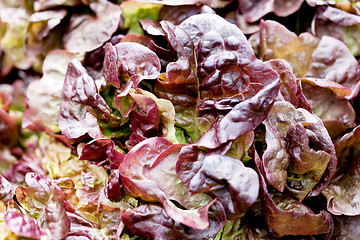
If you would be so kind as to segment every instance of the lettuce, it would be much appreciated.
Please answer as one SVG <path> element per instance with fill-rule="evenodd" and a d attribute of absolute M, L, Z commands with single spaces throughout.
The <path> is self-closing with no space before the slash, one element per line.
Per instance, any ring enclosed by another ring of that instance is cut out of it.
<path fill-rule="evenodd" d="M 359 106 L 360 100 L 359 34 L 360 5 L 350 1 L 278 0 L 245 1 L 219 0 L 132 0 L 122 1 L 50 0 L 16 1 L 2 0 L 0 7 L 0 239 L 103 239 L 108 240 L 135 239 L 302 239 L 307 240 L 357 238 L 359 217 L 360 147 Z"/>

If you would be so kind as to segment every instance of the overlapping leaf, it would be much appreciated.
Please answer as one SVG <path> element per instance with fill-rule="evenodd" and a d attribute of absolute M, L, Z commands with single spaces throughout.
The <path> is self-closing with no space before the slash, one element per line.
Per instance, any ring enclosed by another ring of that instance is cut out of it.
<path fill-rule="evenodd" d="M 241 161 L 235 158 L 218 154 L 220 153 L 210 151 L 207 153 L 190 145 L 182 148 L 179 155 L 179 159 L 176 164 L 176 171 L 183 184 L 188 187 L 191 194 L 200 193 L 204 192 L 217 198 L 222 203 L 226 210 L 228 217 L 240 216 L 245 213 L 248 209 L 257 199 L 259 187 L 257 173 L 250 168 L 246 168 Z"/>
<path fill-rule="evenodd" d="M 60 113 L 58 119 L 58 124 L 64 135 L 69 138 L 78 138 L 86 134 L 95 139 L 98 138 L 102 138 L 103 135 L 100 128 L 95 111 L 99 113 L 101 119 L 105 120 L 110 118 L 111 111 L 102 96 L 97 92 L 97 88 L 93 79 L 88 75 L 86 70 L 78 60 L 74 59 L 69 63 L 65 78 L 65 80 L 62 91 L 62 96 L 60 106 Z"/>
<path fill-rule="evenodd" d="M 70 24 L 67 29 L 67 31 L 63 37 L 64 46 L 67 51 L 74 53 L 79 53 L 88 52 L 93 50 L 101 46 L 110 39 L 112 35 L 118 28 L 120 21 L 121 14 L 121 10 L 119 5 L 113 4 L 107 1 L 97 1 L 90 4 L 92 8 L 96 15 L 94 16 L 86 14 L 73 14 L 70 20 Z M 93 29 L 97 29 L 94 33 Z"/>
<path fill-rule="evenodd" d="M 298 37 L 293 33 L 288 30 L 282 25 L 274 21 L 262 21 L 260 25 L 260 49 L 261 55 L 264 60 L 279 58 L 286 60 L 292 66 L 295 76 L 300 77 L 313 77 L 326 79 L 340 84 L 347 88 L 351 89 L 351 94 L 345 98 L 352 99 L 358 94 L 360 85 L 359 76 L 360 69 L 359 65 L 345 44 L 339 40 L 329 36 L 324 36 L 320 39 L 306 32 L 302 34 Z"/>
<path fill-rule="evenodd" d="M 301 201 L 308 195 L 318 195 L 327 185 L 335 172 L 336 163 L 335 150 L 332 142 L 321 120 L 304 109 L 296 109 L 289 103 L 284 101 L 282 102 L 276 102 L 273 107 L 264 123 L 266 127 L 266 139 L 267 147 L 263 155 L 263 165 L 266 181 L 282 193 L 285 189 L 293 194 Z"/>
<path fill-rule="evenodd" d="M 124 189 L 131 197 L 139 197 L 145 201 L 157 201 L 161 203 L 169 217 L 176 221 L 196 229 L 204 229 L 209 226 L 208 215 L 208 209 L 213 203 L 208 196 L 204 195 L 189 197 L 187 188 L 182 185 L 175 172 L 175 166 L 178 154 L 182 145 L 180 144 L 175 145 L 163 138 L 157 137 L 147 139 L 136 145 L 126 156 L 120 167 L 120 175 Z M 184 207 L 191 207 L 185 205 L 194 204 L 190 199 L 199 197 L 200 202 L 196 205 L 201 208 L 191 210 L 184 210 L 176 207 L 170 200 L 171 199 L 176 201 Z M 177 181 L 177 192 L 172 188 Z M 165 176 L 169 180 L 165 182 L 163 180 Z"/>
<path fill-rule="evenodd" d="M 353 131 L 345 135 L 336 145 L 336 152 L 338 159 L 338 166 L 335 180 L 322 192 L 327 199 L 328 203 L 328 210 L 335 215 L 343 215 L 341 214 L 352 216 L 360 214 L 359 210 L 358 201 L 357 199 L 359 195 L 357 188 L 358 184 L 358 180 L 360 176 L 358 155 L 359 153 L 359 127 L 356 127 Z"/>

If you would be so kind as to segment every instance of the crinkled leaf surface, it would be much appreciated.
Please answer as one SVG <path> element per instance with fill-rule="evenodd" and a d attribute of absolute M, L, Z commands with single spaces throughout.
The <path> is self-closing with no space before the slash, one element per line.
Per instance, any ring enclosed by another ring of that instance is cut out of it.
<path fill-rule="evenodd" d="M 209 226 L 208 215 L 208 210 L 213 202 L 206 201 L 207 204 L 202 206 L 201 208 L 190 210 L 183 210 L 175 206 L 170 200 L 171 199 L 183 203 L 182 198 L 186 197 L 187 192 L 179 199 L 173 194 L 179 194 L 172 190 L 173 186 L 170 181 L 170 187 L 164 182 L 163 178 L 159 179 L 157 175 L 152 175 L 153 171 L 156 171 L 160 174 L 157 169 L 162 169 L 160 164 L 164 164 L 168 167 L 170 166 L 163 162 L 166 160 L 176 159 L 179 151 L 182 146 L 181 144 L 174 145 L 165 139 L 160 137 L 155 137 L 144 140 L 131 149 L 124 159 L 120 167 L 120 175 L 124 189 L 131 197 L 139 197 L 145 201 L 156 201 L 161 202 L 167 214 L 176 221 L 196 229 L 204 229 Z M 169 173 L 164 175 L 168 177 L 176 174 L 174 173 L 175 165 L 175 161 L 173 161 L 173 173 L 169 176 Z M 185 193 L 186 188 L 181 184 L 179 184 L 180 189 L 184 189 Z"/>
<path fill-rule="evenodd" d="M 8 170 L 2 173 L 3 176 L 11 182 L 19 184 L 23 183 L 25 179 L 25 175 L 29 172 L 33 172 L 41 174 L 46 174 L 46 172 L 43 167 L 42 167 L 40 158 L 38 157 L 34 154 L 23 154 L 21 158 L 12 165 L 11 166 Z"/>
<path fill-rule="evenodd" d="M 64 239 L 98 239 L 115 240 L 119 238 L 121 231 L 120 222 L 121 224 L 120 213 L 120 208 L 110 207 L 105 205 L 101 205 L 99 209 L 96 213 L 97 217 L 97 221 L 90 222 L 83 218 L 75 212 L 70 212 L 68 213 L 71 224 L 69 235 Z"/>
<path fill-rule="evenodd" d="M 119 76 L 126 78 L 126 80 L 132 82 L 128 78 L 132 76 L 137 75 L 142 79 L 153 79 L 158 77 L 160 73 L 160 62 L 158 58 L 154 52 L 142 45 L 138 43 L 128 42 L 121 42 L 114 46 L 109 43 L 105 45 L 104 73 L 104 75 L 108 83 L 110 83 L 116 87 L 120 89 Z M 137 83 L 136 85 L 131 88 L 137 88 Z M 128 94 L 126 92 L 124 95 Z"/>
<path fill-rule="evenodd" d="M 136 208 L 127 210 L 122 216 L 122 220 L 131 232 L 145 238 L 160 239 L 174 238 L 179 239 L 213 239 L 225 224 L 225 214 L 221 204 L 216 202 L 209 210 L 209 220 L 210 224 L 209 227 L 203 230 L 199 230 L 190 228 L 173 220 L 167 215 L 165 210 L 160 206 L 153 204 L 144 204 Z"/>
<path fill-rule="evenodd" d="M 332 233 L 334 225 L 332 217 L 329 213 L 324 210 L 317 214 L 316 214 L 307 206 L 284 194 L 277 192 L 269 192 L 265 179 L 260 169 L 260 160 L 256 152 L 255 154 L 255 158 L 260 180 L 261 197 L 265 212 L 265 220 L 268 226 L 276 233 L 276 237 L 281 237 L 287 235 L 312 235 L 327 234 L 327 240 Z"/>
<path fill-rule="evenodd" d="M 105 46 L 105 53 L 103 73 L 107 82 L 120 89 L 116 93 L 116 97 L 114 107 L 119 110 L 123 117 L 127 117 L 131 111 L 135 108 L 136 104 L 128 95 L 130 90 L 137 88 L 140 82 L 144 79 L 154 79 L 159 76 L 161 67 L 159 58 L 157 56 L 152 50 L 138 43 L 132 42 L 121 42 L 114 46 L 108 42 Z"/>
<path fill-rule="evenodd" d="M 310 195 L 317 195 L 326 187 L 335 171 L 336 163 L 335 150 L 332 141 L 321 120 L 304 109 L 300 108 L 296 109 L 289 103 L 284 101 L 282 102 L 276 102 L 273 107 L 264 123 L 266 127 L 266 139 L 267 147 L 262 157 L 266 181 L 282 193 L 285 188 L 298 198 L 301 202 L 310 192 Z"/>
<path fill-rule="evenodd" d="M 88 74 L 86 70 L 78 60 L 74 59 L 69 63 L 65 78 L 60 106 L 60 111 L 58 119 L 58 125 L 64 135 L 69 138 L 78 138 L 86 134 L 95 139 L 98 138 L 102 138 L 103 135 L 100 128 L 95 111 L 99 113 L 101 119 L 107 120 L 110 116 L 110 109 L 101 95 L 97 93 L 97 88 L 93 79 Z"/>
<path fill-rule="evenodd" d="M 203 151 L 191 145 L 189 145 L 182 148 L 179 155 L 179 158 L 176 164 L 176 170 L 177 174 L 186 187 L 188 187 L 191 194 L 204 192 L 217 197 L 224 206 L 229 217 L 230 216 L 239 216 L 246 212 L 251 205 L 255 202 L 258 196 L 259 185 L 257 173 L 252 169 L 245 167 L 242 162 L 238 159 L 209 151 L 207 154 Z"/>
<path fill-rule="evenodd" d="M 214 149 L 227 142 L 236 139 L 245 133 L 253 130 L 265 119 L 273 104 L 279 92 L 279 88 L 280 84 L 278 80 L 263 88 L 253 97 L 238 104 L 227 114 L 222 118 L 216 122 L 212 126 L 195 144 L 196 146 L 209 148 L 210 149 Z"/>
<path fill-rule="evenodd" d="M 30 216 L 39 217 L 39 224 L 42 231 L 45 232 L 48 237 L 55 239 L 62 239 L 68 235 L 70 227 L 70 222 L 64 208 L 63 203 L 65 196 L 62 190 L 57 186 L 55 182 L 42 175 L 34 173 L 28 173 L 25 177 L 25 181 L 29 187 L 18 187 L 15 192 L 17 199 L 23 208 L 30 212 Z"/>
<path fill-rule="evenodd" d="M 250 46 L 242 32 L 234 25 L 214 14 L 200 14 L 190 17 L 182 22 L 179 26 L 175 26 L 165 21 L 160 22 L 170 44 L 178 54 L 178 61 L 167 64 L 166 73 L 166 79 L 164 75 L 161 81 L 157 81 L 155 90 L 157 95 L 163 98 L 169 99 L 174 105 L 177 113 L 176 118 L 176 122 L 178 126 L 186 130 L 187 134 L 196 140 L 208 129 L 218 116 L 211 113 L 199 113 L 197 109 L 204 99 L 217 99 L 227 97 L 237 98 L 241 100 L 254 96 L 261 88 L 271 83 L 278 78 L 278 75 L 269 67 L 256 58 Z M 258 73 L 262 73 L 261 78 Z"/>

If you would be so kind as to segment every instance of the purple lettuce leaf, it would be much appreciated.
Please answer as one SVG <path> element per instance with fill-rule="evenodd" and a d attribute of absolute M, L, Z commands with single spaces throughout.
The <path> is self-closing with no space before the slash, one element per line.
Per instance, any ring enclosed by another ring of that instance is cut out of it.
<path fill-rule="evenodd" d="M 323 195 L 327 198 L 328 204 L 328 209 L 332 214 L 339 215 L 350 215 L 348 216 L 360 215 L 360 210 L 357 199 L 359 195 L 357 188 L 358 189 L 360 174 L 360 163 L 357 149 L 360 142 L 360 127 L 358 126 L 351 132 L 343 136 L 336 144 L 336 153 L 338 160 L 338 164 L 334 178 L 327 188 L 323 191 Z"/>
<path fill-rule="evenodd" d="M 43 75 L 41 79 L 33 81 L 30 83 L 26 91 L 27 102 L 27 106 L 22 119 L 22 127 L 33 130 L 46 130 L 50 132 L 58 132 L 58 116 L 60 107 L 61 95 L 68 63 L 76 56 L 64 50 L 54 50 L 45 57 L 42 67 Z"/>
<path fill-rule="evenodd" d="M 304 0 L 291 0 L 290 2 L 285 0 L 272 0 L 274 1 L 266 0 L 253 0 L 249 1 L 245 0 L 240 0 L 238 6 L 245 18 L 249 22 L 254 22 L 258 20 L 264 16 L 268 13 L 272 12 L 281 17 L 285 17 L 297 11 L 301 6 Z"/>
<path fill-rule="evenodd" d="M 159 130 L 160 132 L 159 125 L 160 123 L 159 112 L 155 102 L 152 98 L 143 96 L 144 95 L 134 93 L 130 93 L 130 95 L 134 100 L 139 107 L 139 111 L 135 111 L 135 110 L 130 113 L 130 118 L 131 122 L 130 127 L 132 133 L 129 140 L 127 144 L 128 149 L 130 149 L 143 140 L 150 137 L 159 136 Z"/>
<path fill-rule="evenodd" d="M 78 182 L 80 181 L 81 173 L 90 171 L 97 172 L 98 175 L 103 175 L 103 183 L 107 177 L 106 169 L 91 163 L 91 161 L 81 160 L 75 155 L 76 149 L 69 144 L 65 144 L 57 139 L 44 133 L 42 133 L 39 140 L 38 145 L 32 154 L 25 154 L 24 156 L 30 155 L 31 159 L 27 160 L 28 162 L 32 162 L 32 164 L 38 163 L 42 168 L 42 172 L 36 171 L 41 174 L 46 175 L 50 178 L 54 179 L 70 177 L 75 183 L 78 187 Z M 25 168 L 24 171 L 34 172 L 37 169 L 30 170 Z M 22 169 L 18 169 L 19 172 L 22 173 Z"/>
<path fill-rule="evenodd" d="M 274 194 L 264 193 L 263 201 L 266 214 L 265 217 L 268 226 L 276 232 L 277 238 L 286 235 L 313 235 L 326 234 L 331 236 L 333 227 L 333 220 L 331 215 L 325 211 L 315 214 L 311 209 L 288 196 L 281 194 Z M 324 238 L 329 240 L 329 237 Z"/>
<path fill-rule="evenodd" d="M 8 170 L 2 173 L 3 176 L 9 181 L 13 183 L 17 183 L 20 184 L 24 182 L 25 180 L 25 175 L 30 172 L 34 172 L 45 175 L 47 173 L 46 172 L 41 163 L 41 159 L 33 153 L 28 153 L 30 154 L 23 154 L 21 158 L 12 165 L 11 166 Z"/>
<path fill-rule="evenodd" d="M 260 25 L 260 54 L 264 60 L 280 58 L 285 60 L 290 64 L 293 69 L 295 76 L 300 77 L 312 77 L 326 79 L 340 84 L 347 88 L 351 89 L 351 94 L 345 98 L 352 99 L 356 97 L 360 88 L 360 84 L 359 77 L 360 67 L 348 48 L 344 43 L 337 39 L 329 36 L 324 36 L 320 39 L 306 32 L 302 34 L 298 37 L 279 23 L 269 20 L 267 21 L 262 21 Z"/>
<path fill-rule="evenodd" d="M 301 81 L 295 78 L 293 71 L 289 63 L 284 60 L 280 59 L 273 59 L 266 62 L 266 63 L 279 74 L 281 82 L 280 83 L 280 92 L 282 96 L 285 100 L 289 102 L 297 108 L 300 107 L 304 108 L 310 112 L 312 112 L 311 106 L 304 94 L 302 90 Z"/>
<path fill-rule="evenodd" d="M 208 148 L 209 149 L 214 149 L 231 140 L 234 140 L 247 132 L 254 130 L 267 116 L 279 92 L 280 83 L 278 80 L 273 82 L 262 89 L 253 97 L 237 104 L 231 111 L 222 118 L 215 122 L 211 128 L 195 143 L 195 146 Z"/>
<path fill-rule="evenodd" d="M 108 178 L 105 183 L 104 189 L 104 193 L 106 197 L 112 201 L 119 200 L 123 195 L 122 191 L 122 187 L 120 181 L 119 168 L 125 156 L 125 154 L 119 152 L 115 149 L 115 145 L 113 141 L 109 139 L 97 139 L 90 142 L 82 147 L 78 147 L 79 156 L 79 160 L 88 160 L 93 162 L 97 165 L 112 170 Z"/>
<path fill-rule="evenodd" d="M 356 115 L 354 110 L 348 99 L 343 99 L 350 94 L 351 94 L 351 90 L 340 85 L 335 82 L 323 79 L 303 78 L 299 80 L 301 80 L 302 84 L 303 92 L 312 107 L 313 113 L 321 119 L 332 137 L 343 134 L 342 129 L 350 128 L 355 126 L 355 119 Z"/>
<path fill-rule="evenodd" d="M 47 236 L 53 239 L 62 239 L 68 235 L 70 227 L 70 222 L 65 210 L 63 203 L 65 199 L 65 195 L 61 188 L 53 181 L 42 175 L 35 173 L 27 173 L 25 176 L 25 181 L 28 187 L 19 186 L 15 191 L 16 197 L 22 207 L 29 212 L 30 216 L 39 217 L 38 221 L 41 229 Z"/>
<path fill-rule="evenodd" d="M 277 22 L 269 20 L 266 21 L 260 21 L 260 54 L 264 61 L 272 59 L 283 59 L 287 61 L 291 66 L 296 77 L 304 77 L 308 70 L 311 66 L 312 62 L 312 55 L 320 40 L 309 33 L 305 32 L 300 34 L 299 37 L 294 33 L 290 31 L 284 26 Z"/>
<path fill-rule="evenodd" d="M 10 183 L 6 178 L 1 175 L 0 176 L 0 200 L 6 203 L 11 199 L 13 198 L 14 194 L 14 190 L 11 184 Z"/>
<path fill-rule="evenodd" d="M 182 128 L 195 141 L 206 131 L 217 118 L 218 114 L 198 112 L 198 107 L 206 99 L 236 98 L 242 100 L 253 96 L 262 88 L 277 79 L 278 75 L 269 67 L 256 58 L 249 44 L 240 29 L 215 14 L 199 14 L 188 18 L 179 25 L 175 26 L 169 22 L 162 21 L 161 25 L 171 46 L 178 54 L 178 61 L 167 64 L 166 75 L 161 76 L 155 87 L 156 96 L 171 100 L 177 112 L 176 119 L 177 126 Z M 261 78 L 258 73 L 262 72 Z"/>
<path fill-rule="evenodd" d="M 138 143 L 145 139 L 150 137 L 161 136 L 174 143 L 178 143 L 175 134 L 175 112 L 174 108 L 172 104 L 169 100 L 164 99 L 160 99 L 151 93 L 147 91 L 138 88 L 135 90 L 131 90 L 129 94 L 136 104 L 138 108 L 131 112 L 130 116 L 131 121 L 130 128 L 132 132 L 129 139 L 126 143 L 128 149 L 130 149 Z"/>
<path fill-rule="evenodd" d="M 360 16 L 355 13 L 359 10 L 351 11 L 352 7 L 357 8 L 353 6 L 349 3 L 350 6 L 342 8 L 339 6 L 331 7 L 333 6 L 325 6 L 317 7 L 317 12 L 313 20 L 312 27 L 313 32 L 316 36 L 321 37 L 326 35 L 331 36 L 340 40 L 344 42 L 349 48 L 351 52 L 354 56 L 360 56 L 359 41 L 359 33 Z"/>
<path fill-rule="evenodd" d="M 123 195 L 122 184 L 121 186 L 120 179 L 120 174 L 118 169 L 112 171 L 111 172 L 108 178 L 105 183 L 104 189 L 104 193 L 107 198 L 111 201 L 115 201 L 120 200 Z"/>
<path fill-rule="evenodd" d="M 317 117 L 306 110 L 301 108 L 297 109 L 288 102 L 283 101 L 275 103 L 267 118 L 264 122 L 266 129 L 266 134 L 265 138 L 267 147 L 262 157 L 263 160 L 262 165 L 267 182 L 279 191 L 283 192 L 285 188 L 297 198 L 301 201 L 307 196 L 316 196 L 326 187 L 335 172 L 336 164 L 335 149 L 330 137 L 321 120 Z"/>
<path fill-rule="evenodd" d="M 155 53 L 148 48 L 136 42 L 120 42 L 114 46 L 110 43 L 105 44 L 105 52 L 103 74 L 107 82 L 111 84 L 117 88 L 115 102 L 113 105 L 124 117 L 127 117 L 131 111 L 135 108 L 136 104 L 128 95 L 130 90 L 137 88 L 140 82 L 145 79 L 154 79 L 159 76 L 161 67 L 159 58 L 157 57 Z"/>
<path fill-rule="evenodd" d="M 170 62 L 166 67 L 166 73 L 161 75 L 156 83 L 155 92 L 158 97 L 164 98 L 170 100 L 173 104 L 177 113 L 176 116 L 176 121 L 182 128 L 186 130 L 191 137 L 197 139 L 199 134 L 197 127 L 193 124 L 194 120 L 194 114 L 196 110 L 196 99 L 198 95 L 198 81 L 194 69 L 196 67 L 195 62 L 194 44 L 188 35 L 181 29 L 166 21 L 160 23 L 169 43 L 176 52 L 178 57 L 177 62 Z"/>
<path fill-rule="evenodd" d="M 254 95 L 263 87 L 271 83 L 277 79 L 278 75 L 262 62 L 256 58 L 250 45 L 241 30 L 217 15 L 213 14 L 200 14 L 187 19 L 178 26 L 189 35 L 189 36 L 194 45 L 197 63 L 197 75 L 199 79 L 201 98 L 211 98 L 232 97 L 241 94 L 246 98 Z M 261 79 L 257 72 L 262 72 Z"/>
<path fill-rule="evenodd" d="M 193 229 L 173 220 L 173 219 L 168 216 L 166 212 L 161 206 L 153 204 L 143 204 L 136 208 L 127 210 L 122 216 L 122 220 L 127 228 L 133 233 L 144 238 L 159 239 L 166 239 L 170 237 L 178 239 L 213 239 L 223 227 L 226 219 L 223 207 L 220 203 L 216 202 L 209 210 L 209 227 L 203 230 Z"/>
<path fill-rule="evenodd" d="M 132 197 L 138 197 L 145 201 L 158 201 L 162 204 L 167 214 L 174 220 L 190 227 L 197 229 L 204 229 L 209 226 L 208 215 L 208 209 L 215 202 L 210 200 L 208 196 L 200 196 L 201 202 L 207 205 L 201 204 L 201 208 L 184 210 L 177 207 L 169 199 L 176 201 L 181 204 L 186 208 L 186 202 L 193 202 L 188 199 L 189 195 L 186 187 L 182 185 L 180 179 L 177 178 L 175 171 L 175 166 L 178 154 L 183 144 L 173 144 L 165 139 L 160 137 L 155 137 L 144 140 L 131 149 L 124 159 L 120 167 L 120 175 L 125 192 Z M 166 178 L 170 180 L 167 182 L 162 181 Z M 173 190 L 175 186 L 177 190 Z M 181 191 L 183 194 L 179 195 Z"/>
<path fill-rule="evenodd" d="M 202 193 L 207 193 L 212 196 L 217 198 L 223 205 L 227 213 L 227 216 L 232 218 L 244 214 L 256 200 L 258 196 L 259 186 L 257 174 L 253 169 L 245 167 L 243 163 L 238 159 L 210 151 L 206 153 L 192 145 L 188 145 L 183 147 L 180 152 L 178 160 L 176 164 L 176 172 L 183 184 L 189 188 L 189 194 Z"/>
<path fill-rule="evenodd" d="M 113 46 L 109 42 L 105 46 L 104 75 L 108 83 L 110 83 L 117 88 L 121 87 L 119 80 L 119 77 L 122 77 L 131 82 L 134 81 L 134 86 L 129 85 L 129 83 L 122 87 L 122 94 L 126 96 L 128 92 L 123 92 L 131 87 L 136 89 L 138 82 L 144 79 L 152 79 L 157 78 L 160 73 L 160 62 L 156 54 L 146 47 L 140 44 L 132 42 L 122 42 Z M 133 79 L 130 77 L 136 78 L 140 78 L 139 80 Z"/>
<path fill-rule="evenodd" d="M 76 212 L 66 212 L 69 216 L 70 221 L 71 225 L 69 235 L 65 238 L 66 240 L 77 239 L 103 239 L 114 240 L 119 239 L 121 231 L 121 226 L 120 209 L 115 207 L 111 207 L 104 205 L 100 205 L 99 209 L 96 213 L 96 219 L 91 222 L 85 219 L 75 211 Z"/>
<path fill-rule="evenodd" d="M 264 174 L 261 165 L 261 161 L 257 153 L 255 151 L 255 160 L 260 180 L 260 186 L 261 200 L 264 207 L 266 224 L 271 228 L 275 237 L 280 237 L 288 235 L 299 235 L 303 236 L 308 235 L 318 235 L 323 234 L 325 239 L 330 239 L 334 227 L 334 223 L 331 215 L 327 212 L 323 210 L 316 215 L 309 207 L 282 193 L 275 191 L 270 192 L 263 175 Z"/>
<path fill-rule="evenodd" d="M 88 160 L 96 163 L 96 165 L 103 166 L 108 169 L 118 169 L 121 163 L 125 156 L 123 153 L 121 153 L 115 149 L 115 144 L 112 140 L 103 138 L 105 139 L 99 139 L 93 140 L 80 148 L 78 146 L 79 160 Z"/>
<path fill-rule="evenodd" d="M 98 114 L 100 119 L 105 120 L 105 121 L 110 118 L 111 110 L 97 90 L 94 80 L 88 75 L 86 70 L 78 60 L 74 59 L 69 63 L 62 92 L 62 96 L 60 106 L 60 112 L 58 118 L 58 123 L 59 127 L 62 131 L 63 135 L 69 138 L 78 138 L 86 134 L 95 139 L 103 137 L 98 120 L 96 115 Z"/>
<path fill-rule="evenodd" d="M 5 215 L 5 222 L 8 227 L 12 232 L 18 236 L 28 238 L 37 239 L 41 239 L 45 234 L 40 228 L 37 222 L 34 218 L 24 215 L 16 211 L 7 211 Z"/>
<path fill-rule="evenodd" d="M 27 55 L 37 55 L 41 54 L 45 56 L 47 55 L 47 53 L 54 49 L 58 49 L 62 48 L 61 38 L 60 34 L 61 34 L 60 30 L 56 29 L 56 28 L 67 15 L 67 9 L 58 9 L 56 10 L 51 10 L 33 13 L 29 19 L 30 23 L 27 29 L 26 38 L 26 51 Z"/>
<path fill-rule="evenodd" d="M 118 29 L 121 17 L 121 10 L 119 5 L 110 3 L 109 1 L 97 1 L 90 4 L 90 6 L 95 13 L 94 16 L 86 14 L 73 14 L 70 19 L 70 23 L 65 34 L 63 35 L 63 39 L 65 49 L 70 52 L 75 53 L 89 52 L 103 45 L 107 41 L 111 38 L 112 34 Z"/>
<path fill-rule="evenodd" d="M 328 36 L 323 36 L 317 46 L 312 55 L 312 65 L 306 75 L 312 77 L 322 78 L 336 82 L 342 85 L 347 88 L 351 89 L 351 94 L 345 98 L 352 99 L 356 97 L 360 89 L 360 67 L 357 61 L 353 56 L 345 44 L 339 40 Z"/>

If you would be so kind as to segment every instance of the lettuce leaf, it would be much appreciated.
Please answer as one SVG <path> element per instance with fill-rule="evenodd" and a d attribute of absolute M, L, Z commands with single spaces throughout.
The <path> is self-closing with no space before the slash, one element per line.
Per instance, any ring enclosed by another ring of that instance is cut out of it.
<path fill-rule="evenodd" d="M 79 53 L 88 52 L 96 49 L 101 46 L 110 39 L 113 33 L 118 29 L 120 21 L 121 15 L 121 10 L 119 5 L 110 3 L 109 1 L 97 1 L 90 4 L 90 6 L 95 13 L 95 16 L 88 14 L 81 14 L 73 13 L 71 17 L 70 22 L 63 37 L 64 46 L 67 51 L 74 53 Z M 97 31 L 92 31 L 92 29 L 97 29 Z"/>
<path fill-rule="evenodd" d="M 357 202 L 358 192 L 357 190 L 358 180 L 360 176 L 359 169 L 358 147 L 359 145 L 359 127 L 356 127 L 355 129 L 341 138 L 336 145 L 336 154 L 338 158 L 338 167 L 334 179 L 323 192 L 323 194 L 326 198 L 328 203 L 327 208 L 332 214 L 339 215 L 345 215 L 352 216 L 359 215 L 359 208 Z"/>
<path fill-rule="evenodd" d="M 203 230 L 193 229 L 186 226 L 175 221 L 168 216 L 166 212 L 161 206 L 153 204 L 144 204 L 136 208 L 127 210 L 122 216 L 122 220 L 132 233 L 136 234 L 145 238 L 160 239 L 165 239 L 171 236 L 178 239 L 213 239 L 220 230 L 221 230 L 225 223 L 225 215 L 220 203 L 215 203 L 209 210 L 209 218 L 210 224 L 208 228 Z"/>
<path fill-rule="evenodd" d="M 86 70 L 78 60 L 74 59 L 69 63 L 65 78 L 65 80 L 62 91 L 62 96 L 60 106 L 60 113 L 58 117 L 58 125 L 64 135 L 69 138 L 78 138 L 86 134 L 95 139 L 103 137 L 97 118 L 96 113 L 98 113 L 100 118 L 106 121 L 106 120 L 110 118 L 111 110 L 100 94 L 98 94 L 97 88 L 93 79 L 88 74 Z"/>
<path fill-rule="evenodd" d="M 120 167 L 120 175 L 125 192 L 132 197 L 139 197 L 143 200 L 152 202 L 157 201 L 162 204 L 167 214 L 174 220 L 190 227 L 197 229 L 204 229 L 209 226 L 208 215 L 208 208 L 215 202 L 210 200 L 208 196 L 200 196 L 201 202 L 207 204 L 196 209 L 184 210 L 176 206 L 170 199 L 176 201 L 184 207 L 188 207 L 186 203 L 190 197 L 187 192 L 187 188 L 181 184 L 180 179 L 177 178 L 175 171 L 176 160 L 182 145 L 178 144 L 173 145 L 172 143 L 163 138 L 157 137 L 144 140 L 131 149 L 124 159 Z M 169 182 L 163 182 L 165 175 L 169 180 Z M 174 191 L 174 181 L 178 183 L 175 184 L 177 191 Z"/>
<path fill-rule="evenodd" d="M 285 188 L 301 201 L 309 194 L 309 196 L 318 195 L 327 185 L 335 172 L 336 165 L 335 148 L 321 120 L 304 109 L 300 108 L 296 109 L 288 102 L 283 101 L 281 102 L 276 102 L 273 107 L 264 123 L 266 127 L 266 134 L 265 138 L 267 147 L 262 157 L 263 161 L 262 164 L 267 182 L 279 191 L 284 192 Z"/>
<path fill-rule="evenodd" d="M 188 187 L 191 194 L 200 193 L 206 193 L 218 199 L 223 205 L 227 213 L 228 217 L 233 218 L 236 216 L 240 216 L 245 213 L 248 209 L 256 200 L 258 196 L 259 184 L 257 174 L 253 169 L 245 167 L 240 160 L 229 156 L 225 156 L 220 154 L 215 151 L 206 153 L 192 145 L 188 145 L 181 149 L 178 160 L 176 164 L 176 170 L 177 174 L 186 187 Z"/>
<path fill-rule="evenodd" d="M 42 231 L 49 237 L 56 239 L 63 239 L 68 235 L 70 228 L 70 222 L 65 210 L 63 203 L 65 199 L 65 194 L 55 182 L 42 175 L 34 173 L 27 173 L 25 176 L 25 182 L 27 183 L 28 187 L 19 186 L 15 191 L 16 197 L 22 207 L 28 211 L 31 217 L 38 217 L 39 224 Z"/>

